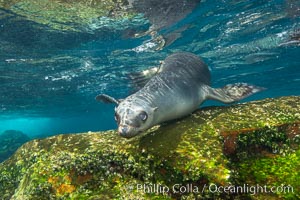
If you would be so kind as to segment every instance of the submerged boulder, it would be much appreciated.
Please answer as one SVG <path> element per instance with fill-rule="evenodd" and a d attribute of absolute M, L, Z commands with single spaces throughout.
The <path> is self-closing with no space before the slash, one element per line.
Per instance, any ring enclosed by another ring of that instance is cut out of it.
<path fill-rule="evenodd" d="M 6 159 L 10 157 L 19 147 L 31 139 L 27 136 L 27 135 L 20 131 L 14 130 L 7 130 L 0 134 L 0 162 L 2 162 Z"/>
<path fill-rule="evenodd" d="M 210 198 L 221 199 L 225 198 L 238 199 L 250 198 L 255 199 L 292 199 L 299 198 L 300 188 L 299 164 L 300 154 L 299 146 L 300 140 L 299 124 L 300 120 L 300 97 L 295 96 L 256 101 L 224 107 L 212 107 L 200 109 L 186 118 L 153 128 L 143 135 L 129 140 L 119 137 L 115 131 L 92 133 L 61 135 L 55 136 L 40 140 L 34 140 L 25 144 L 9 159 L 0 165 L 0 193 L 3 199 L 127 199 L 193 199 Z"/>

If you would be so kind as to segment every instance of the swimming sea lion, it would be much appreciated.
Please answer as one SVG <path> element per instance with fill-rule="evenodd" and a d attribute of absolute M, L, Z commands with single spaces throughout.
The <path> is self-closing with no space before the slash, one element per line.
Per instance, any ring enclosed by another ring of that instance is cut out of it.
<path fill-rule="evenodd" d="M 108 103 L 114 103 L 118 106 L 115 109 L 115 118 L 117 122 L 119 134 L 123 137 L 129 138 L 135 136 L 141 132 L 148 129 L 153 126 L 169 120 L 180 118 L 187 115 L 196 110 L 203 101 L 207 99 L 212 99 L 220 101 L 224 103 L 231 103 L 237 101 L 262 90 L 262 88 L 244 83 L 229 84 L 222 88 L 215 89 L 210 87 L 210 72 L 207 65 L 198 57 L 191 53 L 183 52 L 181 53 L 174 53 L 166 58 L 156 74 L 139 90 L 135 93 L 122 100 L 118 100 L 105 94 L 101 94 L 96 97 L 97 100 Z"/>
<path fill-rule="evenodd" d="M 145 18 L 148 19 L 151 26 L 149 27 L 148 31 L 141 33 L 136 33 L 134 37 L 141 37 L 146 35 L 151 36 L 151 39 L 143 42 L 144 43 L 130 50 L 137 52 L 146 52 L 156 51 L 160 50 L 174 42 L 177 38 L 181 37 L 181 33 L 188 27 L 186 26 L 172 31 L 172 29 L 168 30 L 168 29 L 188 16 L 200 4 L 201 0 L 138 0 L 129 0 L 129 5 L 134 11 L 138 13 L 142 13 Z M 164 29 L 164 33 L 165 34 L 161 35 L 160 31 Z"/>
<path fill-rule="evenodd" d="M 144 17 L 148 19 L 151 25 L 150 30 L 153 31 L 159 31 L 165 28 L 167 28 L 175 24 L 186 17 L 189 14 L 200 4 L 201 0 L 144 0 L 129 0 L 132 8 L 138 13 L 143 13 Z"/>

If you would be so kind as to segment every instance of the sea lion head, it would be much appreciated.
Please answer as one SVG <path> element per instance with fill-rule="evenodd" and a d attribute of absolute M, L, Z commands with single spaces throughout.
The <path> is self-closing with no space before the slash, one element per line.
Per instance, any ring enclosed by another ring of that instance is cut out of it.
<path fill-rule="evenodd" d="M 121 137 L 130 138 L 135 136 L 139 134 L 141 132 L 153 126 L 154 116 L 154 111 L 157 109 L 151 107 L 147 105 L 138 105 L 131 102 L 126 101 L 122 101 L 115 109 L 115 119 L 118 125 L 118 131 Z"/>

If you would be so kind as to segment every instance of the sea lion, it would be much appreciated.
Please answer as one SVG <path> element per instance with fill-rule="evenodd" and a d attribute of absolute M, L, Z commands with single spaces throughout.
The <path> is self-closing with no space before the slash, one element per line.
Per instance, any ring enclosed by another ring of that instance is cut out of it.
<path fill-rule="evenodd" d="M 198 57 L 192 53 L 184 52 L 179 53 L 175 53 L 167 57 L 155 75 L 139 90 L 135 93 L 122 100 L 118 100 L 105 94 L 101 94 L 96 97 L 96 100 L 108 103 L 114 103 L 118 106 L 115 109 L 115 120 L 117 121 L 119 134 L 123 137 L 130 138 L 150 128 L 155 125 L 171 120 L 183 117 L 191 113 L 197 109 L 201 103 L 207 99 L 212 99 L 220 101 L 224 103 L 231 103 L 237 101 L 262 90 L 263 88 L 243 83 L 229 84 L 222 88 L 210 88 L 210 72 L 207 65 Z"/>
<path fill-rule="evenodd" d="M 189 25 L 180 28 L 175 30 L 168 29 L 185 18 L 196 9 L 196 7 L 200 4 L 201 0 L 138 0 L 129 0 L 129 5 L 134 11 L 138 13 L 142 13 L 145 18 L 149 21 L 150 25 L 149 29 L 145 32 L 139 33 L 134 34 L 135 37 L 151 36 L 151 39 L 145 41 L 140 45 L 130 50 L 137 52 L 147 52 L 158 51 L 169 45 L 182 35 L 181 34 Z M 164 34 L 162 36 L 160 32 L 162 30 L 164 30 Z"/>
<path fill-rule="evenodd" d="M 145 0 L 130 0 L 130 6 L 138 13 L 143 13 L 144 17 L 148 19 L 151 25 L 149 32 L 154 31 L 159 31 L 165 28 L 170 27 L 183 19 L 189 14 L 200 4 L 201 0 Z"/>

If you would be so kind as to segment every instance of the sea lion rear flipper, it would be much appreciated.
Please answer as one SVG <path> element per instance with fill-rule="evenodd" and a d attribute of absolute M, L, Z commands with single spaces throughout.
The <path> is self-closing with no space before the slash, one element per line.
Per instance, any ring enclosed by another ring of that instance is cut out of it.
<path fill-rule="evenodd" d="M 207 97 L 209 99 L 217 100 L 222 102 L 225 103 L 232 103 L 238 101 L 247 97 L 253 94 L 261 91 L 267 88 L 258 87 L 258 86 L 251 85 L 244 83 L 236 83 L 234 84 L 229 84 L 225 86 L 222 88 L 215 88 L 217 89 L 211 88 L 209 86 L 209 91 Z"/>
<path fill-rule="evenodd" d="M 117 106 L 121 101 L 122 100 L 118 100 L 108 95 L 102 94 L 97 95 L 95 98 L 97 101 L 100 101 L 104 103 L 115 103 Z"/>

